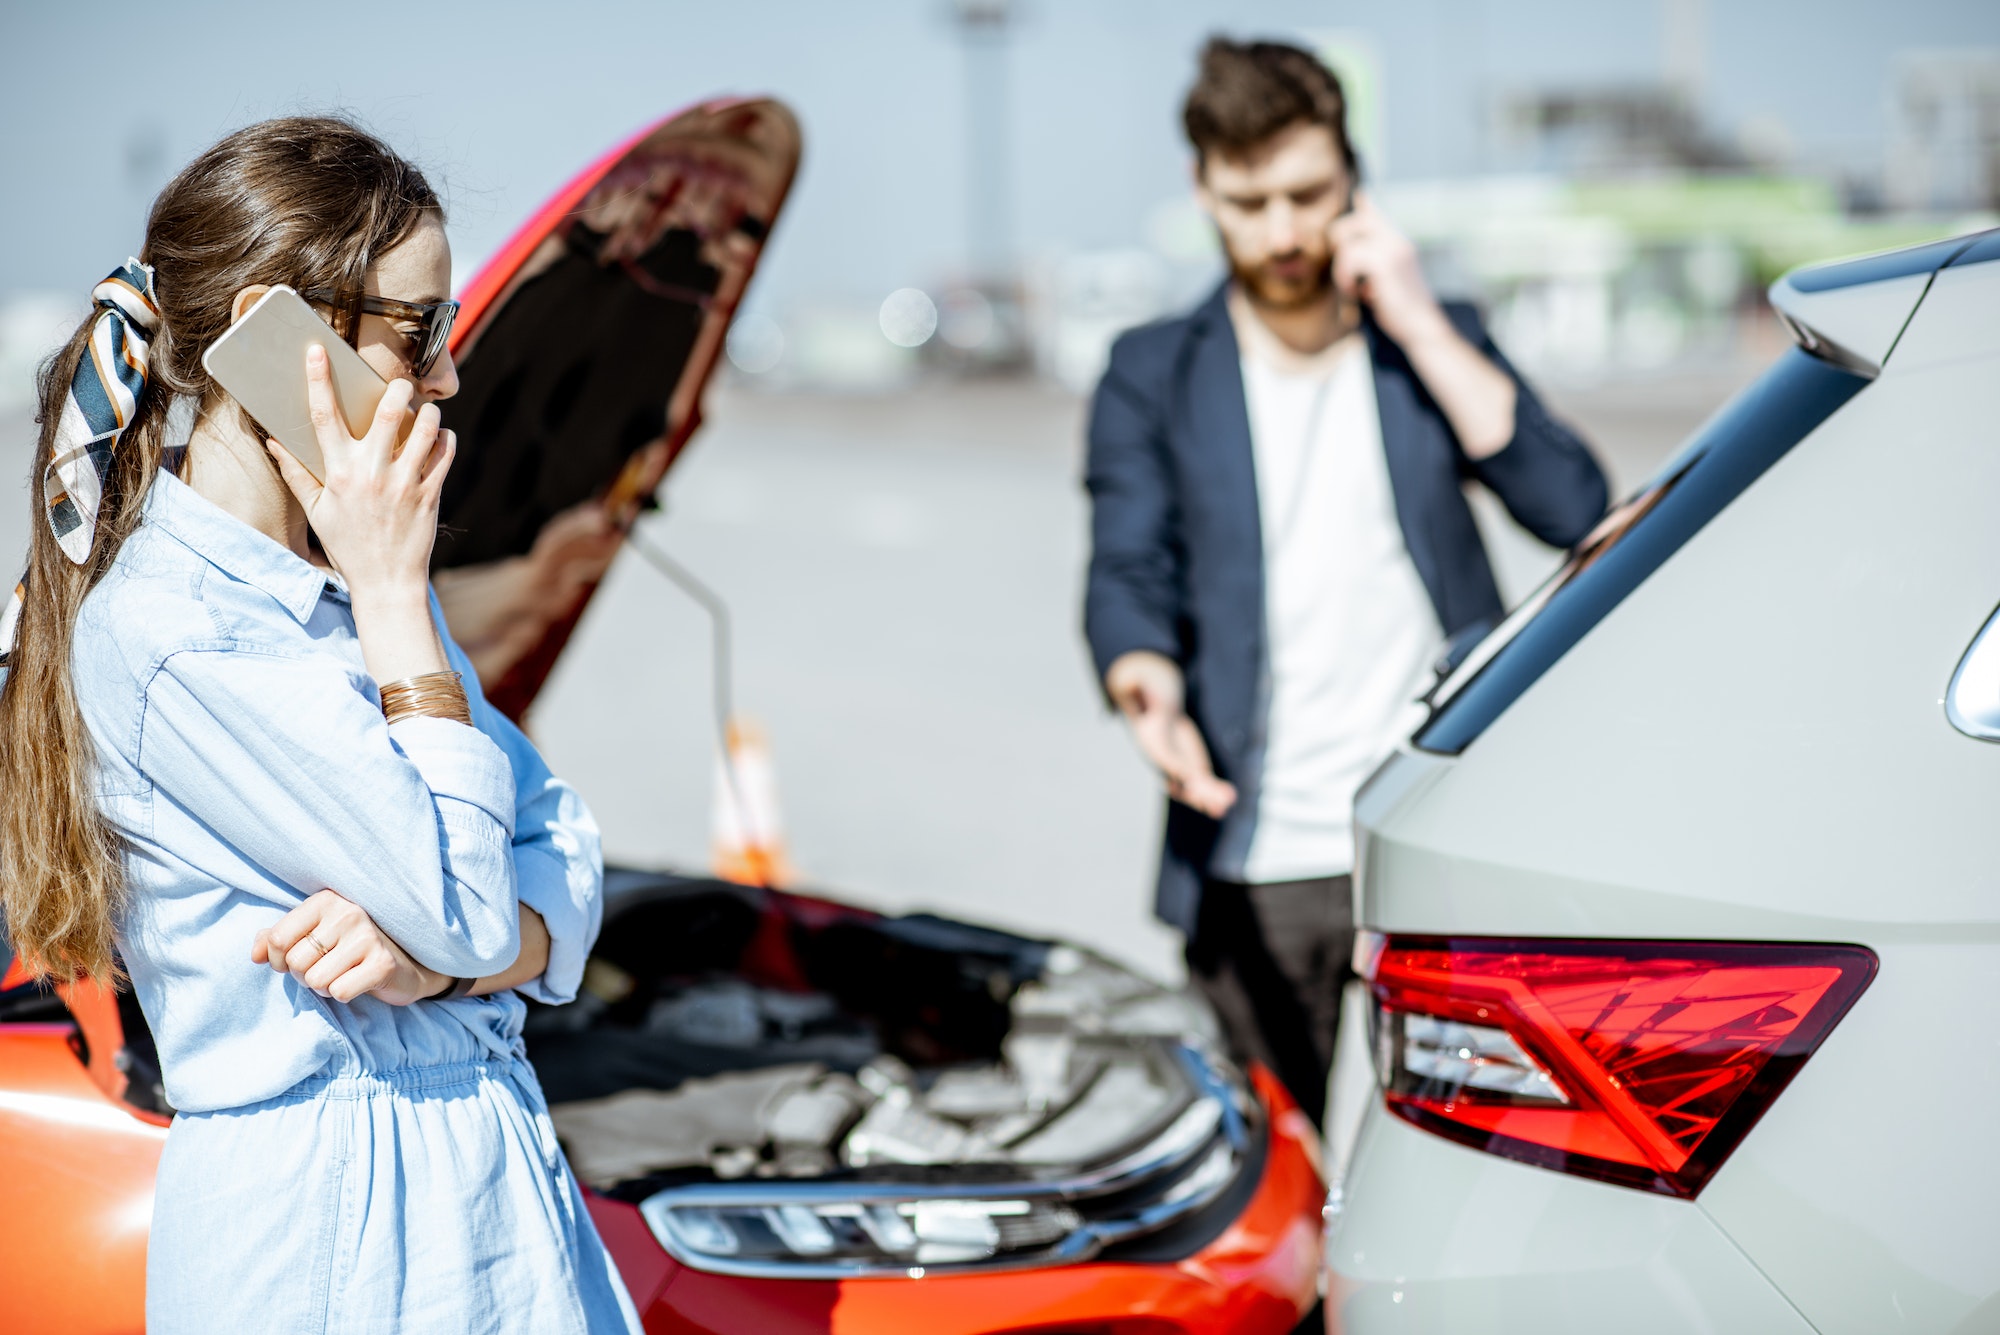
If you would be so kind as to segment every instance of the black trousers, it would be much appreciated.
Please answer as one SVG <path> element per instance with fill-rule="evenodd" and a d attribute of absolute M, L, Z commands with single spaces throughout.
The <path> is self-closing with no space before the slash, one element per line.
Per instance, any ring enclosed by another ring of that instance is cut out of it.
<path fill-rule="evenodd" d="M 1352 976 L 1352 877 L 1340 876 L 1255 885 L 1208 879 L 1204 886 L 1195 932 L 1185 945 L 1190 982 L 1212 1003 L 1238 1061 L 1260 1061 L 1275 1073 L 1316 1127 L 1322 1126 L 1344 983 Z"/>

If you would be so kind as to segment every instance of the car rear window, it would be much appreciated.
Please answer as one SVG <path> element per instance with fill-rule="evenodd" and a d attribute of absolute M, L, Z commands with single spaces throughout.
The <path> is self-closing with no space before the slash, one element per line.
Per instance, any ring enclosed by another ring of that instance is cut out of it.
<path fill-rule="evenodd" d="M 1706 425 L 1650 483 L 1607 515 L 1557 572 L 1478 645 L 1430 697 L 1432 714 L 1413 739 L 1417 748 L 1442 754 L 1459 754 L 1632 591 L 1773 464 L 1868 383 L 1863 377 L 1794 348 Z"/>

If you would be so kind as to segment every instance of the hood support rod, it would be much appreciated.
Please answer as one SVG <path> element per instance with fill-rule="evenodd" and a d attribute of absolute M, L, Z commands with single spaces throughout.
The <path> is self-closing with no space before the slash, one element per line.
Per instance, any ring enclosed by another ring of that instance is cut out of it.
<path fill-rule="evenodd" d="M 724 778 L 738 819 L 747 823 L 750 818 L 731 743 L 731 723 L 734 716 L 732 626 L 728 605 L 720 595 L 685 566 L 650 541 L 635 525 L 627 531 L 626 542 L 649 564 L 697 604 L 709 618 L 711 633 L 712 710 Z"/>

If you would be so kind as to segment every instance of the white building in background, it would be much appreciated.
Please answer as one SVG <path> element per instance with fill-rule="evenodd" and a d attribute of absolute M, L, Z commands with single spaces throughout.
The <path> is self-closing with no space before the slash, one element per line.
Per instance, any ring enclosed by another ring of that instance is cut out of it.
<path fill-rule="evenodd" d="M 1893 208 L 1908 210 L 1955 210 L 2000 209 L 2000 48 L 1953 51 L 1912 51 L 1896 56 L 1889 110 L 1889 139 L 1884 182 L 1887 201 Z"/>

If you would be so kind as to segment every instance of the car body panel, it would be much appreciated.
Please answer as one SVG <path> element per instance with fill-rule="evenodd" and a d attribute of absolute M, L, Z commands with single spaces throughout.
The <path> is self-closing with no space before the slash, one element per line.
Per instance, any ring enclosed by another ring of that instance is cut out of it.
<path fill-rule="evenodd" d="M 681 1274 L 682 1266 L 658 1245 L 637 1207 L 627 1202 L 617 1201 L 585 1188 L 584 1199 L 601 1239 L 618 1264 L 620 1275 L 636 1308 L 642 1315 L 653 1311 L 668 1286 Z"/>
<path fill-rule="evenodd" d="M 1878 946 L 1882 968 L 1874 984 L 1802 1069 L 1700 1197 L 1699 1204 L 1787 1294 L 1824 1335 L 1871 1335 L 1885 1331 L 1994 1330 L 2000 1290 L 2000 1137 L 1993 1136 L 1991 1110 L 2000 1106 L 2000 1039 L 1983 1020 L 2000 967 L 2000 949 L 1989 942 Z M 1971 1322 L 1983 1306 L 1990 1325 Z"/>
<path fill-rule="evenodd" d="M 1703 1242 L 1707 1276 L 1748 1262 L 1823 1332 L 2000 1330 L 2000 1148 L 1988 1125 L 2000 1093 L 2000 1042 L 1983 1022 L 2000 965 L 2000 859 L 1994 858 L 2000 748 L 1953 729 L 1942 702 L 1956 665 L 2000 602 L 2000 374 L 2000 263 L 1943 267 L 1876 380 L 1798 444 L 1616 606 L 1455 758 L 1405 749 L 1387 761 L 1357 799 L 1357 921 L 1375 931 L 1476 936 L 1838 942 L 1867 946 L 1881 958 L 1876 979 L 1690 1205 L 1588 1182 L 1465 1149 L 1376 1113 L 1352 1168 L 1329 1258 L 1338 1281 L 1453 1274 L 1418 1222 L 1477 1219 L 1486 1201 L 1560 1200 L 1566 1220 L 1598 1219 L 1607 1207 L 1706 1219 L 1742 1256 L 1733 1261 Z M 1595 1330 L 1601 1321 L 1547 1318 L 1576 1280 L 1497 1266 L 1483 1328 L 1463 1306 L 1425 1328 Z M 1403 1329 L 1367 1303 L 1347 1308 L 1351 1330 Z M 1351 1259 L 1362 1233 L 1377 1241 L 1363 1270 Z"/>
<path fill-rule="evenodd" d="M 1719 1335 L 1810 1335 L 1812 1328 L 1712 1221 L 1688 1202 L 1564 1176 L 1471 1150 L 1414 1128 L 1374 1105 L 1366 1115 L 1342 1209 L 1326 1244 L 1336 1271 L 1328 1301 L 1330 1327 L 1347 1335 L 1449 1331 L 1456 1335 L 1618 1330 L 1623 1335 L 1701 1331 Z"/>
<path fill-rule="evenodd" d="M 8 1221 L 0 1251 L 0 1325 L 13 1332 L 60 1331 L 70 1335 L 131 1335 L 144 1329 L 145 1256 L 156 1169 L 167 1132 L 107 1097 L 72 1047 L 72 1027 L 64 1024 L 0 1024 L 0 1220 Z"/>
<path fill-rule="evenodd" d="M 1857 929 L 1906 940 L 2000 939 L 2000 864 L 1972 833 L 1989 826 L 2000 754 L 1950 728 L 1940 702 L 1953 668 L 2000 598 L 2000 524 L 1991 523 L 1992 497 L 2000 492 L 2000 449 L 1969 449 L 1962 425 L 2000 422 L 2000 379 L 1891 370 L 1787 455 L 1601 621 L 1452 764 L 1428 756 L 1395 759 L 1430 771 L 1419 793 L 1388 811 L 1365 795 L 1360 886 L 1368 925 L 1382 929 L 1465 933 L 1841 939 Z M 1388 874 L 1395 858 L 1424 862 L 1422 874 Z M 1922 877 L 1911 877 L 1910 849 L 1923 848 Z"/>

